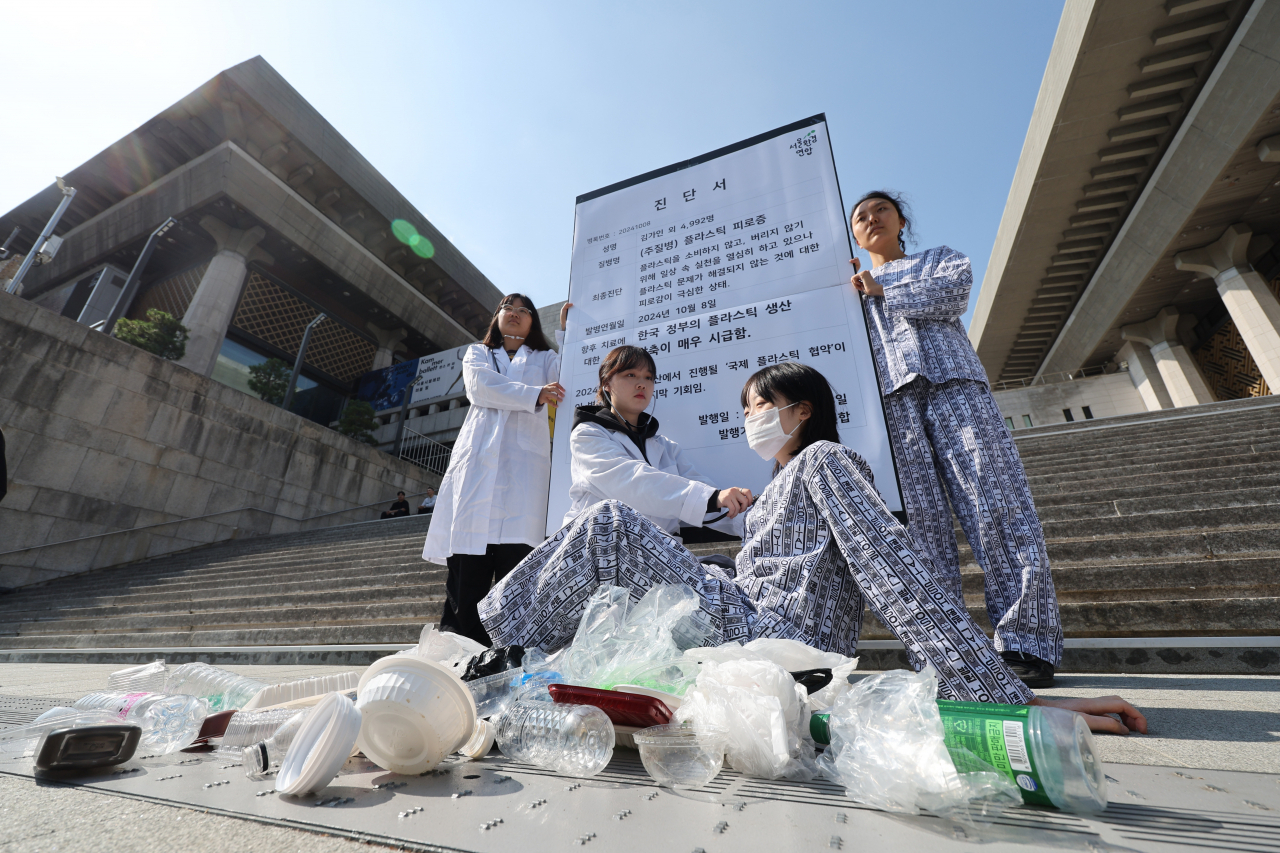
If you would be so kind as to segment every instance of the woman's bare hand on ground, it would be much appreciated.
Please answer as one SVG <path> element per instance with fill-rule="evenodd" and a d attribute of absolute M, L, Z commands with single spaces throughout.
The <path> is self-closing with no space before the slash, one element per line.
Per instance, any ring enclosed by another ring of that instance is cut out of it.
<path fill-rule="evenodd" d="M 1147 722 L 1145 716 L 1132 705 L 1118 696 L 1107 696 L 1095 698 L 1046 699 L 1037 697 L 1027 704 L 1061 708 L 1079 713 L 1083 715 L 1091 731 L 1121 734 L 1127 734 L 1132 730 L 1143 734 L 1147 734 Z M 1111 714 L 1117 714 L 1119 719 L 1114 718 Z"/>
<path fill-rule="evenodd" d="M 856 290 L 870 296 L 884 296 L 883 288 L 871 275 L 870 271 L 860 271 L 860 261 L 857 257 L 849 261 L 854 265 L 855 275 L 851 277 L 851 283 Z"/>
<path fill-rule="evenodd" d="M 729 511 L 729 518 L 733 518 L 750 507 L 752 502 L 752 496 L 749 489 L 734 487 L 718 492 L 718 505 Z"/>
<path fill-rule="evenodd" d="M 555 381 L 544 386 L 541 391 L 536 404 L 540 406 L 547 404 L 558 405 L 564 398 L 566 393 L 564 387 Z"/>

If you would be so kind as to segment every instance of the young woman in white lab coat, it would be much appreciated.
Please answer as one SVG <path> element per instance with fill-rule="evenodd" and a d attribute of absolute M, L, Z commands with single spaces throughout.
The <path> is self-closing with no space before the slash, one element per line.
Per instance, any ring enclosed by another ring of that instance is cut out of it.
<path fill-rule="evenodd" d="M 603 500 L 621 500 L 678 540 L 682 529 L 706 526 L 736 536 L 742 536 L 741 515 L 751 504 L 752 496 L 747 488 L 720 489 L 699 472 L 674 440 L 658 434 L 659 422 L 645 411 L 653 397 L 656 368 L 650 353 L 638 346 L 621 346 L 611 351 L 600 364 L 596 404 L 575 408 L 570 441 L 571 459 L 570 507 L 562 522 L 567 525 L 583 510 Z"/>
<path fill-rule="evenodd" d="M 544 538 L 550 470 L 550 436 L 546 406 L 560 403 L 565 390 L 558 382 L 560 359 L 545 338 L 535 306 L 527 296 L 514 294 L 504 297 L 482 341 L 468 347 L 463 364 L 463 379 L 470 406 L 439 492 L 423 552 L 424 561 L 447 564 L 446 600 L 440 626 L 489 646 L 489 638 L 477 616 L 476 603 Z M 561 312 L 561 328 L 567 312 L 568 304 Z"/>

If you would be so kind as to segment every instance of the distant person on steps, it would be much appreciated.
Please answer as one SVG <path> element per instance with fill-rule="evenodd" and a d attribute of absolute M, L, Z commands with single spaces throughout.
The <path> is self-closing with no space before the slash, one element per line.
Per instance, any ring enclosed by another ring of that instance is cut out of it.
<path fill-rule="evenodd" d="M 560 357 L 545 339 L 536 307 L 526 295 L 512 294 L 503 298 L 482 341 L 468 346 L 463 361 L 463 380 L 470 406 L 453 451 L 432 516 L 423 551 L 423 560 L 447 565 L 446 600 L 440 622 L 441 629 L 461 634 L 489 646 L 491 641 L 477 614 L 477 603 L 537 545 L 544 541 L 550 473 L 550 433 L 546 405 L 558 405 L 566 393 L 559 381 Z M 561 331 L 570 305 L 561 308 Z"/>
<path fill-rule="evenodd" d="M 1031 688 L 1050 687 L 1061 658 L 1063 634 L 1043 533 L 1020 456 L 991 392 L 986 373 L 959 319 L 968 307 L 973 275 L 968 257 L 944 245 L 908 256 L 903 235 L 911 236 L 911 223 L 901 199 L 883 190 L 865 194 L 851 209 L 851 227 L 858 246 L 869 254 L 873 267 L 864 271 L 855 257 L 852 284 L 862 297 L 911 535 L 918 549 L 930 558 L 941 580 L 963 603 L 958 551 L 951 518 L 953 509 L 984 575 L 987 611 L 995 632 L 995 646 L 1011 669 Z"/>
<path fill-rule="evenodd" d="M 418 510 L 418 514 L 429 514 L 433 511 L 436 501 L 436 494 L 434 489 L 428 488 L 425 493 L 425 495 L 420 504 Z"/>
<path fill-rule="evenodd" d="M 381 513 L 381 519 L 386 519 L 402 517 L 410 515 L 410 509 L 404 491 L 397 492 L 397 500 L 391 504 L 389 509 Z"/>

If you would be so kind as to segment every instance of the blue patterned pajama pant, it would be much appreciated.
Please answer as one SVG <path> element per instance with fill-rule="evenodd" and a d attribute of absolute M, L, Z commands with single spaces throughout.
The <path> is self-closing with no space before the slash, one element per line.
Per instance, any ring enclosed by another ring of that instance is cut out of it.
<path fill-rule="evenodd" d="M 989 389 L 981 382 L 959 378 L 937 385 L 920 377 L 885 398 L 888 427 L 892 438 L 909 530 L 917 549 L 932 559 L 942 581 L 962 600 L 958 550 L 950 513 L 955 513 L 985 577 L 985 597 L 997 649 L 1024 652 L 1058 666 L 1061 660 L 1062 628 L 1043 532 L 1017 448 Z"/>

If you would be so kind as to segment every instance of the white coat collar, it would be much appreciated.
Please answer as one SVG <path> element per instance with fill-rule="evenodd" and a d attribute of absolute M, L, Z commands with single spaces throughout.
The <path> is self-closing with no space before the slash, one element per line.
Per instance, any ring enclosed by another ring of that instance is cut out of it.
<path fill-rule="evenodd" d="M 498 371 L 514 381 L 520 381 L 523 377 L 524 372 L 528 362 L 528 357 L 534 352 L 526 345 L 521 345 L 514 356 L 508 360 L 506 352 L 502 347 L 489 349 L 492 360 L 498 365 Z M 498 355 L 499 351 L 503 354 Z"/>

